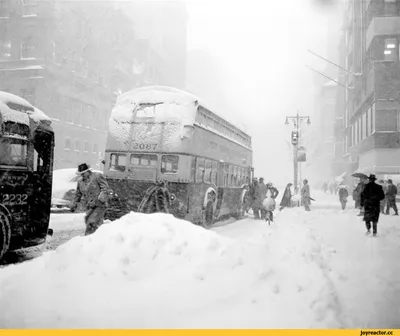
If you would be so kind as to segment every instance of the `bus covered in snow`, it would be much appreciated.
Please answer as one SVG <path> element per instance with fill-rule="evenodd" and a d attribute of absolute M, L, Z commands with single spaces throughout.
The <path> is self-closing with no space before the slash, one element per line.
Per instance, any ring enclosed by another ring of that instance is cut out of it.
<path fill-rule="evenodd" d="M 135 89 L 119 96 L 110 117 L 109 128 L 106 145 L 104 173 L 112 190 L 111 205 L 106 214 L 107 218 L 113 220 L 131 211 L 147 213 L 166 212 L 196 224 L 208 227 L 217 221 L 230 216 L 243 217 L 244 209 L 244 197 L 253 175 L 252 160 L 251 137 L 242 130 L 218 115 L 192 94 L 171 87 L 154 86 Z"/>
<path fill-rule="evenodd" d="M 0 237 L 0 260 L 7 251 L 25 250 L 36 248 L 45 243 L 48 231 L 50 215 L 54 143 L 54 133 L 51 126 L 51 119 L 42 112 L 20 97 L 12 94 L 0 91 Z"/>

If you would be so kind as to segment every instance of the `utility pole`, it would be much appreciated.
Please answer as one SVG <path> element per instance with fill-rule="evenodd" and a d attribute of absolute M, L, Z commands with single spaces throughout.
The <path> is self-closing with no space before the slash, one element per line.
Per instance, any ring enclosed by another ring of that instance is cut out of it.
<path fill-rule="evenodd" d="M 298 110 L 296 116 L 288 116 L 287 115 L 285 124 L 289 124 L 289 120 L 293 122 L 294 126 L 294 129 L 291 134 L 291 141 L 293 146 L 293 150 L 294 184 L 295 192 L 297 195 L 298 189 L 298 173 L 299 169 L 298 156 L 298 149 L 300 132 L 300 123 L 305 120 L 307 120 L 307 124 L 311 124 L 309 116 L 300 116 Z"/>

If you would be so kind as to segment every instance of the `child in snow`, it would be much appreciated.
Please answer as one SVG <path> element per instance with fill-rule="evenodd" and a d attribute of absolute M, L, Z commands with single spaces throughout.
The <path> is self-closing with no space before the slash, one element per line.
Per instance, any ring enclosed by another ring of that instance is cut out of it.
<path fill-rule="evenodd" d="M 342 184 L 340 184 L 338 188 L 339 202 L 340 200 L 342 210 L 345 210 L 347 201 L 347 198 L 349 195 L 346 185 Z"/>

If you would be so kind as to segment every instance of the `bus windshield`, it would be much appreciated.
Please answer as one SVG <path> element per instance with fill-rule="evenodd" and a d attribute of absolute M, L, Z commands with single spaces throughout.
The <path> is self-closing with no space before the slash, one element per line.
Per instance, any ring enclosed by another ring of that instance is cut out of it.
<path fill-rule="evenodd" d="M 13 137 L 0 137 L 0 165 L 13 166 L 18 166 L 27 167 L 27 142 L 26 140 Z"/>

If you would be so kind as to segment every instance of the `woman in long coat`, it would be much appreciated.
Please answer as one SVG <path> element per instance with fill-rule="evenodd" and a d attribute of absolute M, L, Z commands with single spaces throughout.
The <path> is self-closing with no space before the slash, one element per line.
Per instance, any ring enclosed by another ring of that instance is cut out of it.
<path fill-rule="evenodd" d="M 292 199 L 291 186 L 293 185 L 292 183 L 288 183 L 283 194 L 282 201 L 281 199 L 280 206 L 280 212 L 283 208 L 287 207 L 291 207 L 291 197 Z"/>

